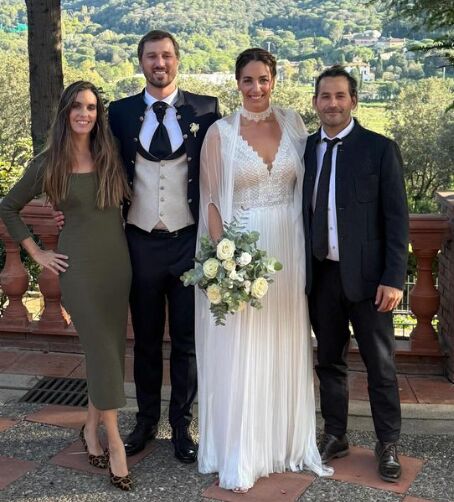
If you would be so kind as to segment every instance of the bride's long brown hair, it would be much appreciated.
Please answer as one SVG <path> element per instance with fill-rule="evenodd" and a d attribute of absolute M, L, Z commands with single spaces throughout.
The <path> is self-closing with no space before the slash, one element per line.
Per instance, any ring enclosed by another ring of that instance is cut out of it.
<path fill-rule="evenodd" d="M 69 85 L 63 92 L 58 105 L 57 112 L 49 133 L 45 149 L 42 154 L 45 167 L 43 183 L 43 190 L 52 204 L 56 206 L 67 197 L 70 177 L 74 155 L 74 146 L 69 118 L 72 107 L 78 93 L 85 90 L 89 90 L 95 95 L 97 102 L 97 115 L 96 122 L 90 134 L 90 148 L 98 180 L 97 207 L 101 209 L 111 206 L 119 206 L 122 201 L 130 196 L 130 192 L 122 165 L 114 139 L 107 122 L 106 111 L 101 97 L 96 87 L 88 81 L 78 81 Z"/>

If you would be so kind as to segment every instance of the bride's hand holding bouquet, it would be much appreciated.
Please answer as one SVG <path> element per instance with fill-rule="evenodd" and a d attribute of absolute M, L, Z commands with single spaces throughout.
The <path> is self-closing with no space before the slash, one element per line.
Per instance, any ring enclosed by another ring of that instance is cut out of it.
<path fill-rule="evenodd" d="M 229 224 L 225 224 L 223 233 L 219 242 L 215 243 L 207 236 L 202 237 L 200 243 L 200 249 L 195 258 L 195 266 L 180 277 L 185 286 L 197 285 L 205 292 L 210 303 L 210 310 L 214 317 L 216 325 L 224 325 L 226 315 L 241 311 L 249 304 L 253 307 L 258 309 L 262 308 L 261 299 L 267 294 L 269 285 L 272 281 L 272 275 L 282 269 L 282 265 L 276 258 L 268 257 L 266 252 L 257 248 L 259 233 L 254 231 L 245 231 L 236 218 Z"/>

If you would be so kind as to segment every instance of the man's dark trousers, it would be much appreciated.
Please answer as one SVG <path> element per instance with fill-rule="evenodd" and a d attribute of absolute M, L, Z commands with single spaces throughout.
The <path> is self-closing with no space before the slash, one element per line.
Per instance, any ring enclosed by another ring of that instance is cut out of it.
<path fill-rule="evenodd" d="M 320 262 L 314 259 L 313 264 L 314 277 L 312 289 L 309 299 L 310 317 L 318 342 L 316 371 L 320 382 L 321 411 L 325 422 L 325 432 L 337 436 L 341 436 L 346 433 L 348 416 L 348 374 L 347 359 L 350 340 L 349 319 L 352 325 L 360 353 L 367 369 L 369 398 L 377 437 L 381 442 L 396 442 L 399 438 L 401 418 L 399 394 L 394 361 L 394 332 L 391 312 L 383 313 L 377 312 L 373 298 L 357 302 L 351 302 L 346 298 L 341 282 L 338 262 L 327 260 Z"/>
<path fill-rule="evenodd" d="M 135 359 L 134 374 L 139 411 L 136 419 L 151 425 L 159 423 L 161 407 L 161 391 L 163 368 L 163 357 L 162 350 L 167 302 L 171 340 L 170 374 L 172 386 L 169 414 L 169 423 L 173 427 L 190 424 L 192 416 L 192 406 L 197 390 L 197 373 L 194 343 L 194 291 L 192 287 L 185 287 L 180 279 L 182 273 L 192 267 L 196 241 L 196 225 L 180 231 L 167 233 L 158 231 L 146 232 L 132 225 L 126 225 L 126 231 L 133 273 L 130 301 L 131 313 L 135 337 L 134 355 Z"/>

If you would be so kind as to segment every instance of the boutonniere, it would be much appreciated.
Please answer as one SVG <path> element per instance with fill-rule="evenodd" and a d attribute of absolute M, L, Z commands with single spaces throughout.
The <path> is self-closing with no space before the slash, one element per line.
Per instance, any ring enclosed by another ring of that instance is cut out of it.
<path fill-rule="evenodd" d="M 190 131 L 196 138 L 197 133 L 199 130 L 199 124 L 194 122 L 190 124 Z"/>

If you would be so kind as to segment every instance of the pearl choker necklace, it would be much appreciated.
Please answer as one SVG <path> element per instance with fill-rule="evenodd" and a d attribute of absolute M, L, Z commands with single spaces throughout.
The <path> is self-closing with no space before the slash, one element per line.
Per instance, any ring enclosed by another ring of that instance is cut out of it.
<path fill-rule="evenodd" d="M 262 120 L 264 120 L 270 116 L 273 110 L 272 109 L 271 104 L 267 109 L 261 112 L 252 112 L 246 109 L 242 106 L 240 110 L 240 114 L 245 118 L 248 120 L 252 120 L 256 122 L 258 122 Z"/>

